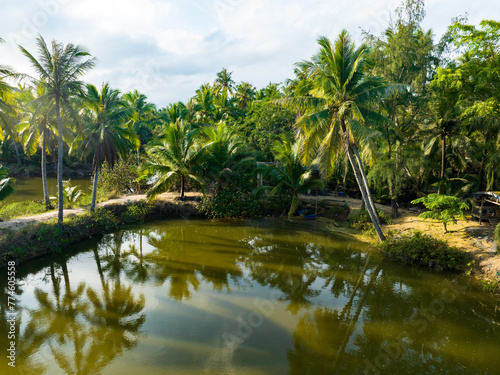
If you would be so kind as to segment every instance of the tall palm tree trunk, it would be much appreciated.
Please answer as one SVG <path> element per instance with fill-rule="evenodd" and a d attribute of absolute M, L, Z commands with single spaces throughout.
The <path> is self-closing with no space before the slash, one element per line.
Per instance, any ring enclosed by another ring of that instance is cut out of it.
<path fill-rule="evenodd" d="M 13 143 L 16 155 L 18 167 L 19 166 L 21 165 L 20 155 L 19 150 L 17 144 L 15 140 L 13 140 Z"/>
<path fill-rule="evenodd" d="M 442 133 L 441 137 L 442 141 L 442 145 L 441 164 L 441 176 L 440 174 L 441 180 L 439 186 L 439 194 L 445 194 L 445 183 L 444 178 L 445 180 L 446 160 L 446 134 Z"/>
<path fill-rule="evenodd" d="M 185 176 L 182 174 L 181 173 L 180 180 L 180 197 L 181 199 L 184 198 L 185 182 Z"/>
<path fill-rule="evenodd" d="M 441 179 L 444 179 L 445 175 L 446 163 L 446 134 L 442 134 L 442 146 L 441 165 Z"/>
<path fill-rule="evenodd" d="M 93 212 L 95 211 L 96 200 L 97 192 L 97 186 L 99 167 L 97 163 L 96 164 L 94 175 L 94 181 L 92 195 L 92 199 L 90 211 Z"/>
<path fill-rule="evenodd" d="M 41 162 L 41 166 L 42 180 L 44 200 L 45 204 L 46 210 L 49 210 L 51 207 L 48 189 L 47 175 L 46 146 L 46 131 L 45 126 L 42 131 L 42 139 Z"/>
<path fill-rule="evenodd" d="M 391 198 L 392 218 L 396 218 L 400 215 L 398 215 L 397 196 L 395 193 L 393 184 L 394 184 L 395 177 L 393 173 L 391 176 L 392 180 L 393 181 L 389 183 L 389 193 Z"/>
<path fill-rule="evenodd" d="M 348 134 L 344 133 L 347 155 L 353 169 L 354 174 L 359 187 L 363 198 L 365 202 L 368 202 L 368 198 L 359 167 L 355 159 L 354 153 L 351 147 Z M 385 240 L 385 237 L 381 229 L 375 214 L 370 204 L 366 204 L 366 207 L 373 224 L 378 237 L 381 242 Z"/>
<path fill-rule="evenodd" d="M 367 201 L 365 201 L 366 204 L 371 206 L 372 209 L 375 215 L 376 220 L 379 225 L 380 225 L 380 223 L 374 202 L 371 193 L 363 166 L 357 147 L 355 144 L 351 144 L 357 163 L 359 167 L 363 183 L 364 184 L 367 196 Z"/>
<path fill-rule="evenodd" d="M 481 161 L 480 168 L 479 180 L 478 187 L 478 191 L 483 191 L 484 179 L 484 156 Z"/>
<path fill-rule="evenodd" d="M 58 187 L 58 224 L 61 226 L 63 222 L 63 126 L 61 117 L 60 112 L 60 99 L 58 95 L 56 95 L 56 107 L 55 105 L 58 128 L 58 165 L 57 169 Z"/>

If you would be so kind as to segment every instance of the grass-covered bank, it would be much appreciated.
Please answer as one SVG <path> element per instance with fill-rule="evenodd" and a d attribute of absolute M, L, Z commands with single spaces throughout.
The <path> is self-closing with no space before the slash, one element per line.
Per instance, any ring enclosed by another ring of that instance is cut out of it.
<path fill-rule="evenodd" d="M 125 226 L 163 218 L 187 218 L 201 216 L 196 207 L 197 202 L 194 198 L 184 201 L 177 200 L 169 201 L 158 201 L 148 204 L 143 201 L 137 201 L 128 203 L 110 204 L 100 207 L 93 213 L 88 212 L 78 215 L 69 216 L 64 222 L 63 226 L 59 227 L 55 219 L 28 225 L 18 230 L 3 229 L 0 235 L 0 267 L 4 267 L 7 261 L 14 260 L 19 263 L 51 253 L 57 253 L 62 251 L 70 245 L 95 235 L 109 233 Z"/>
<path fill-rule="evenodd" d="M 429 267 L 437 271 L 448 270 L 467 272 L 467 265 L 471 265 L 471 258 L 464 252 L 453 246 L 449 246 L 447 242 L 418 231 L 411 234 L 407 234 L 397 237 L 392 237 L 381 243 L 379 247 L 389 258 L 414 265 Z"/>

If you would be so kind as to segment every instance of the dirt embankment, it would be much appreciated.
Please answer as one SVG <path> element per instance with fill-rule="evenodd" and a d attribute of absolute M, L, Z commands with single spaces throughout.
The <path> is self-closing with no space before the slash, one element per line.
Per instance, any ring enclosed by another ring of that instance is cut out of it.
<path fill-rule="evenodd" d="M 447 241 L 452 246 L 454 246 L 468 253 L 475 261 L 475 275 L 481 279 L 494 280 L 500 280 L 500 253 L 494 241 L 494 227 L 488 223 L 484 223 L 480 224 L 469 217 L 463 220 L 458 220 L 456 224 L 448 225 L 448 233 L 444 233 L 444 228 L 442 223 L 422 219 L 418 217 L 418 213 L 407 211 L 402 211 L 401 216 L 396 219 L 389 225 L 385 226 L 386 231 L 393 230 L 391 231 L 402 233 L 413 230 L 419 230 L 434 237 Z"/>
<path fill-rule="evenodd" d="M 2 222 L 0 222 L 0 230 L 18 230 L 28 225 L 46 222 L 58 218 L 58 211 L 54 210 L 46 213 L 30 216 L 26 216 Z M 125 206 L 142 201 L 146 202 L 146 194 L 140 194 L 138 195 L 129 195 L 105 201 L 97 204 L 96 207 Z M 168 192 L 159 195 L 155 200 L 159 202 L 170 202 L 172 203 L 177 201 L 178 193 Z M 89 211 L 80 207 L 75 209 L 64 209 L 64 217 L 66 218 L 73 215 L 79 215 Z M 201 197 L 201 193 L 189 192 L 186 195 L 186 201 L 191 201 L 196 198 Z"/>

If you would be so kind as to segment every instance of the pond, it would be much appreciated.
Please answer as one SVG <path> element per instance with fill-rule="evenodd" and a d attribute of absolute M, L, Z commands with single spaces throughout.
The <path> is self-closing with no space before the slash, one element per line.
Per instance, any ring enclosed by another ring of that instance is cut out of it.
<path fill-rule="evenodd" d="M 500 363 L 500 303 L 462 276 L 438 274 L 385 260 L 372 249 L 351 237 L 324 231 L 310 223 L 280 220 L 238 221 L 172 220 L 151 223 L 85 241 L 71 249 L 70 253 L 47 257 L 18 266 L 15 309 L 18 318 L 16 326 L 16 369 L 18 373 L 41 374 L 364 374 L 497 374 Z M 11 370 L 5 354 L 8 348 L 6 268 L 0 282 L 2 316 L 0 326 L 0 368 Z"/>
<path fill-rule="evenodd" d="M 16 182 L 14 186 L 15 192 L 7 197 L 4 201 L 0 202 L 1 205 L 8 204 L 14 202 L 21 202 L 29 200 L 38 200 L 43 201 L 43 192 L 42 177 L 32 177 L 16 176 Z M 91 185 L 90 178 L 70 178 L 72 185 L 79 185 L 82 190 L 88 195 L 91 191 Z M 57 178 L 50 177 L 47 179 L 49 194 L 51 196 L 57 196 Z"/>

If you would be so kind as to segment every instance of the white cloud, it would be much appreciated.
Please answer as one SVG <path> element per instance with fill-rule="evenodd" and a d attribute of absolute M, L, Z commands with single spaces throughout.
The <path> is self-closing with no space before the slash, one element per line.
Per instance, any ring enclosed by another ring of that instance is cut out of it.
<path fill-rule="evenodd" d="M 400 0 L 307 0 L 157 0 L 25 0 L 21 3 L 9 2 L 4 5 L 0 14 L 1 36 L 8 41 L 11 35 L 17 36 L 24 47 L 36 54 L 34 39 L 39 32 L 48 41 L 55 39 L 65 43 L 71 42 L 85 45 L 99 60 L 99 65 L 85 78 L 96 85 L 109 81 L 112 86 L 124 91 L 138 88 L 160 106 L 179 100 L 186 101 L 202 83 L 214 80 L 216 74 L 223 66 L 234 72 L 233 78 L 239 81 L 246 80 L 261 88 L 270 81 L 279 82 L 293 74 L 293 63 L 310 57 L 317 49 L 316 38 L 322 34 L 333 39 L 345 27 L 359 43 L 362 28 L 378 35 L 386 28 L 389 14 L 400 4 Z M 476 23 L 483 18 L 500 19 L 500 11 L 492 7 L 491 0 L 457 1 L 427 0 L 427 16 L 423 27 L 431 27 L 439 35 L 444 31 L 452 18 L 469 11 L 469 21 Z M 0 46 L 0 63 L 11 65 L 20 71 L 29 71 L 29 66 L 14 44 Z M 47 18 L 40 16 L 45 11 Z"/>
<path fill-rule="evenodd" d="M 148 36 L 153 35 L 160 30 L 165 21 L 172 15 L 173 8 L 171 3 L 157 0 L 87 0 L 81 1 L 73 2 L 64 8 L 64 14 L 82 25 L 87 24 L 89 32 L 96 31 L 100 33 L 115 34 L 133 36 Z"/>
<path fill-rule="evenodd" d="M 181 56 L 188 56 L 205 51 L 202 44 L 204 37 L 202 34 L 186 30 L 167 29 L 161 32 L 158 36 L 157 42 L 160 48 L 168 52 Z"/>

